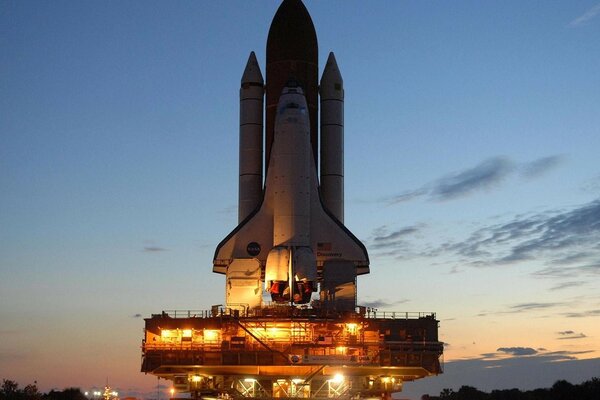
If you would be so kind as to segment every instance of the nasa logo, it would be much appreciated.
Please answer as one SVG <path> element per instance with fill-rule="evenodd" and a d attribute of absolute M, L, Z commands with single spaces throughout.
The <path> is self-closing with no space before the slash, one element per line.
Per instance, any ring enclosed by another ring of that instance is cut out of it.
<path fill-rule="evenodd" d="M 300 361 L 300 357 L 297 355 L 294 355 L 290 356 L 290 361 L 293 363 L 298 363 Z"/>
<path fill-rule="evenodd" d="M 261 249 L 260 244 L 259 244 L 256 242 L 252 242 L 247 245 L 247 253 L 251 256 L 256 256 L 260 253 Z"/>

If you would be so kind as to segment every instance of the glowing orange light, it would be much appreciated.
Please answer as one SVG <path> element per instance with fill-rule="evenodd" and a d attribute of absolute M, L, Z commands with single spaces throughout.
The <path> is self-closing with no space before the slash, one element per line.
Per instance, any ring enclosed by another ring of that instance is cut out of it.
<path fill-rule="evenodd" d="M 161 338 L 170 338 L 175 337 L 177 336 L 177 332 L 169 329 L 162 329 L 161 332 Z"/>
<path fill-rule="evenodd" d="M 216 330 L 212 330 L 206 329 L 204 331 L 204 340 L 207 341 L 216 341 L 219 339 L 219 335 L 220 331 Z"/>
<path fill-rule="evenodd" d="M 349 334 L 356 334 L 358 327 L 359 326 L 355 323 L 347 323 L 346 326 L 346 328 Z"/>

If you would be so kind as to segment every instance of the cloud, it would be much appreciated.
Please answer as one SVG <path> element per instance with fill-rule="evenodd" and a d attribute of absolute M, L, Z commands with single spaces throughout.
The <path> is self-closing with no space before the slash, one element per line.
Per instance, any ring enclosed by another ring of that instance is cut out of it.
<path fill-rule="evenodd" d="M 374 299 L 376 300 L 362 301 L 361 301 L 359 305 L 367 307 L 379 309 L 380 308 L 384 308 L 396 306 L 402 304 L 409 302 L 409 300 L 408 299 L 404 299 L 396 301 L 389 301 L 385 299 Z"/>
<path fill-rule="evenodd" d="M 600 14 L 600 3 L 599 3 L 589 9 L 584 13 L 578 17 L 572 20 L 569 24 L 569 26 L 574 27 L 582 26 L 583 25 L 587 24 L 590 20 L 594 18 L 599 14 Z"/>
<path fill-rule="evenodd" d="M 167 249 L 157 246 L 144 246 L 143 252 L 158 252 L 167 251 Z"/>
<path fill-rule="evenodd" d="M 513 162 L 503 157 L 496 157 L 485 161 L 474 167 L 455 174 L 444 177 L 435 182 L 430 194 L 434 199 L 442 201 L 457 198 L 478 190 L 489 188 L 498 183 L 508 175 L 514 168 Z"/>
<path fill-rule="evenodd" d="M 489 315 L 497 316 L 500 315 L 513 314 L 529 312 L 534 312 L 546 310 L 546 311 L 551 310 L 556 308 L 558 309 L 570 306 L 572 305 L 572 302 L 549 302 L 545 303 L 534 302 L 522 303 L 510 306 L 509 306 L 503 310 L 497 311 L 484 310 L 475 315 L 478 317 L 485 317 Z"/>
<path fill-rule="evenodd" d="M 581 188 L 582 191 L 588 193 L 597 194 L 600 190 L 600 175 L 599 175 L 595 177 L 591 179 L 590 179 L 584 183 L 583 184 Z"/>
<path fill-rule="evenodd" d="M 429 200 L 442 201 L 452 200 L 495 187 L 516 171 L 520 171 L 520 175 L 529 179 L 537 178 L 560 164 L 564 157 L 560 155 L 551 155 L 526 163 L 518 164 L 506 157 L 500 156 L 487 159 L 475 166 L 442 177 L 417 189 L 409 190 L 384 200 L 389 205 L 405 202 L 426 196 Z"/>
<path fill-rule="evenodd" d="M 422 228 L 417 226 L 410 226 L 401 228 L 392 232 L 388 232 L 387 227 L 383 226 L 375 229 L 373 238 L 371 241 L 371 247 L 375 249 L 391 247 L 397 247 L 405 243 L 406 238 L 416 234 Z"/>
<path fill-rule="evenodd" d="M 576 287 L 582 286 L 586 283 L 583 281 L 573 281 L 569 282 L 563 282 L 556 285 L 549 289 L 552 291 L 554 291 L 566 289 Z"/>
<path fill-rule="evenodd" d="M 548 267 L 541 270 L 535 272 L 534 275 L 542 277 L 567 278 L 575 276 L 595 276 L 600 275 L 600 263 L 595 263 L 582 265 L 573 267 Z"/>
<path fill-rule="evenodd" d="M 518 312 L 536 310 L 552 308 L 558 306 L 562 306 L 562 304 L 560 303 L 522 303 L 510 307 L 510 309 L 516 311 L 514 312 Z"/>
<path fill-rule="evenodd" d="M 520 168 L 520 172 L 524 177 L 529 178 L 536 178 L 543 175 L 550 170 L 553 169 L 563 162 L 564 157 L 560 155 L 554 155 L 552 156 L 544 157 L 531 162 L 522 164 Z"/>
<path fill-rule="evenodd" d="M 575 333 L 575 332 L 571 330 L 567 330 L 567 331 L 558 332 L 559 337 L 556 339 L 561 340 L 567 340 L 578 339 L 587 338 L 587 336 L 583 333 Z"/>
<path fill-rule="evenodd" d="M 580 312 L 575 312 L 563 313 L 564 316 L 570 318 L 580 318 L 593 317 L 600 316 L 600 309 L 594 309 L 596 310 L 591 310 Z"/>
<path fill-rule="evenodd" d="M 387 256 L 399 259 L 411 258 L 415 256 L 414 249 L 411 243 L 416 238 L 420 237 L 425 225 L 422 224 L 418 225 L 406 226 L 391 231 L 387 226 L 381 226 L 373 230 L 371 237 L 367 243 L 369 248 L 379 256 Z"/>
<path fill-rule="evenodd" d="M 531 263 L 536 269 L 528 269 L 532 277 L 553 280 L 547 289 L 553 292 L 571 290 L 589 285 L 600 277 L 600 198 L 577 206 L 552 209 L 494 219 L 492 223 L 475 228 L 463 238 L 453 238 L 437 243 L 428 242 L 435 227 L 423 224 L 404 226 L 398 228 L 382 226 L 374 230 L 367 244 L 378 257 L 389 257 L 395 260 L 421 259 L 441 268 L 446 268 L 446 273 L 453 274 L 463 272 L 468 268 L 496 268 L 510 265 Z M 545 309 L 566 307 L 567 303 L 520 303 L 505 310 L 481 312 L 478 316 L 538 311 Z M 561 315 L 572 318 L 597 315 L 592 311 L 584 314 L 579 310 Z M 572 310 L 557 310 L 561 312 Z"/>
<path fill-rule="evenodd" d="M 135 314 L 131 317 L 137 319 L 139 318 L 142 318 L 142 314 L 138 313 Z"/>
<path fill-rule="evenodd" d="M 538 351 L 532 348 L 528 347 L 501 347 L 496 350 L 496 351 L 508 354 L 514 356 L 528 356 L 538 354 Z"/>
<path fill-rule="evenodd" d="M 545 260 L 547 264 L 555 263 L 557 259 L 569 259 L 573 263 L 586 261 L 586 264 L 571 267 L 559 266 L 548 267 L 535 274 L 556 277 L 570 277 L 583 275 L 596 275 L 600 273 L 600 262 L 596 262 L 600 257 L 600 199 L 589 203 L 571 210 L 558 210 L 526 216 L 517 216 L 511 221 L 482 228 L 475 231 L 464 241 L 445 245 L 445 250 L 471 259 L 472 265 L 503 265 L 532 259 Z"/>
<path fill-rule="evenodd" d="M 550 351 L 544 348 L 539 348 L 535 349 L 530 347 L 513 346 L 515 347 L 501 347 L 492 353 L 482 353 L 479 357 L 471 358 L 469 359 L 476 360 L 496 361 L 515 360 L 525 358 L 535 358 L 539 360 L 544 360 L 548 362 L 552 362 L 570 360 L 576 360 L 579 355 L 592 353 L 596 350 L 588 350 L 570 351 L 566 350 L 556 351 Z"/>

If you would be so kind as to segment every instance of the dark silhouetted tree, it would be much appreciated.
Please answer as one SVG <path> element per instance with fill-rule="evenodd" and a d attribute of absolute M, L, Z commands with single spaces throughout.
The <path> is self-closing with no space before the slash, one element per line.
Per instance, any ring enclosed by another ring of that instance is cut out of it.
<path fill-rule="evenodd" d="M 3 379 L 2 387 L 0 389 L 0 400 L 41 400 L 42 394 L 38 390 L 36 384 L 30 384 L 26 386 L 22 389 L 19 389 L 19 385 L 15 382 L 7 379 Z"/>
<path fill-rule="evenodd" d="M 488 396 L 486 393 L 482 392 L 475 388 L 470 386 L 463 386 L 455 393 L 455 397 L 452 399 L 463 400 L 487 400 Z"/>
<path fill-rule="evenodd" d="M 52 390 L 48 393 L 44 395 L 44 400 L 87 400 L 86 396 L 83 394 L 79 388 L 67 388 L 62 391 L 58 391 Z"/>

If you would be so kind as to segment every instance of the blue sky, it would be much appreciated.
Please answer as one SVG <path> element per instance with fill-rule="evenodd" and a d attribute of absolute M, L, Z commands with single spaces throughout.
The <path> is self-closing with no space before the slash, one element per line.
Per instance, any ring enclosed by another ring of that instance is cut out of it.
<path fill-rule="evenodd" d="M 334 51 L 345 82 L 346 225 L 368 246 L 372 273 L 359 280 L 359 301 L 384 309 L 402 311 L 437 311 L 445 347 L 446 375 L 406 386 L 406 397 L 434 389 L 468 384 L 489 389 L 517 382 L 523 387 L 548 386 L 561 376 L 583 381 L 600 369 L 600 160 L 600 40 L 600 3 L 596 1 L 509 1 L 495 2 L 341 1 L 305 1 L 317 29 L 321 72 L 329 51 Z M 237 222 L 238 89 L 249 51 L 255 51 L 263 69 L 268 28 L 277 7 L 277 1 L 82 2 L 4 1 L 0 2 L 0 348 L 0 375 L 26 384 L 36 379 L 42 388 L 103 385 L 107 375 L 114 386 L 131 393 L 152 392 L 157 381 L 138 373 L 143 317 L 167 309 L 201 309 L 224 301 L 224 279 L 210 272 L 214 248 Z M 551 372 L 520 382 L 523 364 Z M 503 373 L 489 376 L 490 366 Z"/>

